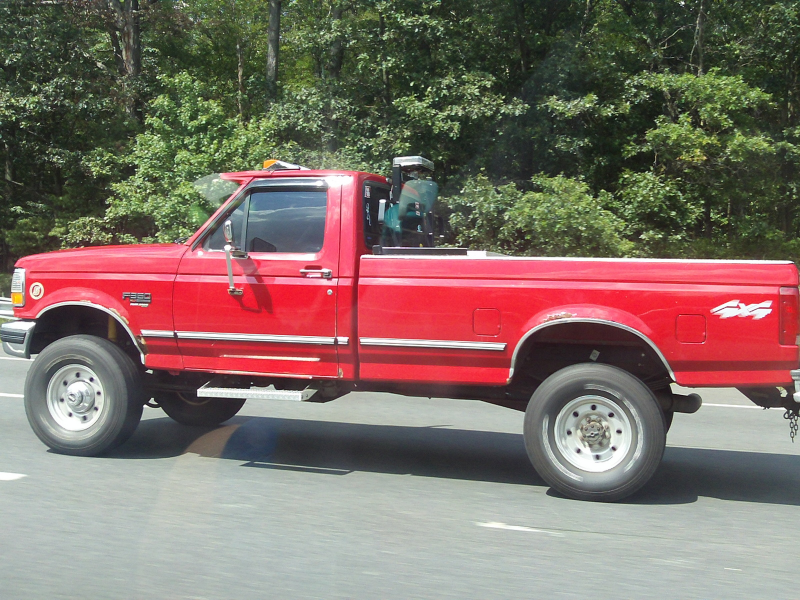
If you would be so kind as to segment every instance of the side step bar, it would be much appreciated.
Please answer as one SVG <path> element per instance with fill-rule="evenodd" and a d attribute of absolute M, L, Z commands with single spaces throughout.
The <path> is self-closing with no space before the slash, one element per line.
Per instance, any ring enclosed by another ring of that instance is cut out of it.
<path fill-rule="evenodd" d="M 197 390 L 197 397 L 212 398 L 255 399 L 294 401 L 301 402 L 308 401 L 318 390 L 314 388 L 306 388 L 302 390 L 277 390 L 271 385 L 267 387 L 234 388 L 230 387 L 211 387 L 208 383 Z"/>

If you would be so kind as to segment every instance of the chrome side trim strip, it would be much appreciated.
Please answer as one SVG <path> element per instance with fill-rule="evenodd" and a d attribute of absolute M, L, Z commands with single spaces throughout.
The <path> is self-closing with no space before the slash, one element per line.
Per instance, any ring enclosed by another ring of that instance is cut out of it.
<path fill-rule="evenodd" d="M 337 337 L 336 340 L 337 345 L 345 345 L 345 346 L 349 344 L 349 337 Z"/>
<path fill-rule="evenodd" d="M 336 338 L 332 337 L 314 336 L 300 336 L 278 335 L 256 334 L 244 334 L 209 332 L 177 331 L 176 335 L 178 339 L 208 340 L 271 343 L 313 344 L 316 345 L 334 345 Z"/>
<path fill-rule="evenodd" d="M 380 255 L 366 254 L 361 258 L 368 260 L 411 259 L 422 259 L 426 260 L 441 259 L 455 260 L 476 259 L 485 259 L 509 261 L 532 261 L 543 262 L 548 261 L 571 262 L 607 262 L 612 263 L 629 262 L 634 264 L 641 263 L 686 264 L 716 264 L 787 265 L 794 264 L 790 261 L 779 260 L 691 259 L 665 259 L 641 258 L 584 257 L 513 256 L 509 256 L 487 251 L 473 251 L 469 250 L 467 255 L 440 255 L 384 254 Z"/>
<path fill-rule="evenodd" d="M 321 357 L 305 357 L 283 356 L 272 356 L 250 355 L 232 355 L 224 354 L 219 356 L 222 358 L 239 359 L 262 360 L 285 361 L 308 362 L 321 362 Z"/>
<path fill-rule="evenodd" d="M 363 346 L 381 346 L 398 347 L 421 348 L 448 349 L 477 350 L 500 351 L 504 351 L 507 345 L 506 343 L 490 342 L 471 342 L 461 341 L 439 340 L 405 339 L 381 338 L 360 338 L 360 344 Z"/>
<path fill-rule="evenodd" d="M 142 329 L 140 334 L 144 337 L 157 338 L 175 338 L 175 331 L 157 330 L 150 330 Z"/>
<path fill-rule="evenodd" d="M 113 317 L 116 321 L 128 334 L 139 352 L 141 361 L 144 366 L 145 358 L 144 350 L 126 322 L 121 319 L 119 314 L 101 305 L 88 301 L 67 301 L 53 304 L 45 308 L 37 314 L 36 319 L 40 319 L 45 313 L 53 309 L 64 306 L 81 306 L 95 308 Z"/>
<path fill-rule="evenodd" d="M 635 329 L 626 325 L 604 319 L 584 318 L 564 318 L 540 324 L 529 331 L 520 339 L 515 348 L 512 358 L 511 366 L 508 379 L 509 383 L 513 377 L 519 352 L 525 341 L 534 334 L 546 327 L 567 323 L 592 323 L 608 325 L 624 330 L 635 335 L 645 342 L 656 354 L 662 362 L 672 380 L 676 381 L 674 372 L 658 347 L 647 336 Z"/>

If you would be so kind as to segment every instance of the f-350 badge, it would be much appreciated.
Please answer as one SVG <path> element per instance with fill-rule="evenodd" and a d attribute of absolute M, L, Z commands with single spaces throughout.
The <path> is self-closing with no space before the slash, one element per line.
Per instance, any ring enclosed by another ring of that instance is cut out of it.
<path fill-rule="evenodd" d="M 143 293 L 123 292 L 122 297 L 123 300 L 129 300 L 131 306 L 136 306 L 147 307 L 151 303 L 152 299 L 151 293 Z"/>
<path fill-rule="evenodd" d="M 753 317 L 754 320 L 759 320 L 769 315 L 772 311 L 772 301 L 768 301 L 747 305 L 736 300 L 731 300 L 711 310 L 711 313 L 718 316 L 723 319 L 735 317 Z"/>

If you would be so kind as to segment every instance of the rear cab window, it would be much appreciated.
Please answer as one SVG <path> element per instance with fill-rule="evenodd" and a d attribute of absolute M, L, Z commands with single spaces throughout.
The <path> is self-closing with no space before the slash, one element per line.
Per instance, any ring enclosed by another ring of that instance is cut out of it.
<path fill-rule="evenodd" d="M 364 182 L 363 192 L 364 238 L 366 249 L 371 251 L 376 244 L 385 247 L 422 247 L 427 245 L 428 231 L 427 227 L 428 211 L 432 210 L 438 188 L 434 182 L 412 180 L 405 183 L 399 201 L 394 203 L 390 203 L 390 185 L 369 180 Z M 383 223 L 377 222 L 381 200 L 385 201 Z"/>
<path fill-rule="evenodd" d="M 378 223 L 378 216 L 380 203 L 381 199 L 385 201 L 385 207 L 389 208 L 390 185 L 370 180 L 364 182 L 363 193 L 364 235 L 365 244 L 367 250 L 371 251 L 374 245 L 380 245 L 385 246 L 393 244 L 386 243 L 383 234 L 384 226 Z"/>

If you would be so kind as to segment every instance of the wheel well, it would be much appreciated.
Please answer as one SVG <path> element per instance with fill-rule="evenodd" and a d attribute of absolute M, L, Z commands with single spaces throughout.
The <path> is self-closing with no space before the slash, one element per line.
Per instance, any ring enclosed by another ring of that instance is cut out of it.
<path fill-rule="evenodd" d="M 121 348 L 138 364 L 142 362 L 141 350 L 131 335 L 126 325 L 116 316 L 92 306 L 67 305 L 57 307 L 43 313 L 37 320 L 30 348 L 31 355 L 39 353 L 47 346 L 57 340 L 71 335 L 84 334 L 92 335 L 106 339 L 115 343 Z"/>
<path fill-rule="evenodd" d="M 604 323 L 584 322 L 568 322 L 545 327 L 535 332 L 526 339 L 518 350 L 511 387 L 515 394 L 527 400 L 539 384 L 556 371 L 574 364 L 594 362 L 618 367 L 632 374 L 654 390 L 667 388 L 673 380 L 662 356 L 643 338 L 623 328 Z"/>

